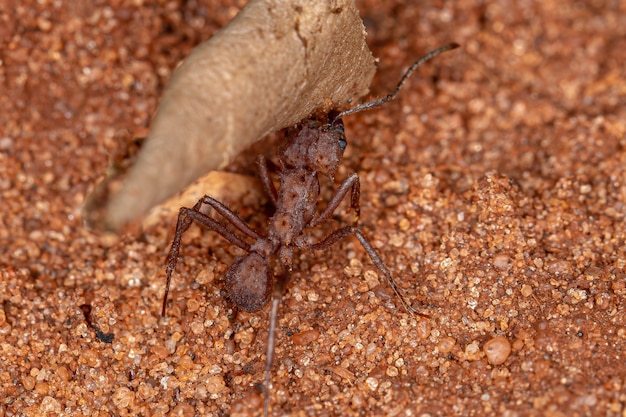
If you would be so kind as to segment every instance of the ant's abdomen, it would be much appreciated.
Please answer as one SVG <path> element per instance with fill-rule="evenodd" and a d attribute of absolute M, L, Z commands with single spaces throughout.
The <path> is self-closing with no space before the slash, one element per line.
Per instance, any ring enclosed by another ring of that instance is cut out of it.
<path fill-rule="evenodd" d="M 228 298 L 242 310 L 250 312 L 258 311 L 268 303 L 273 289 L 273 275 L 266 260 L 255 252 L 251 252 L 249 255 L 239 258 L 232 264 L 225 277 L 225 287 L 228 294 Z"/>

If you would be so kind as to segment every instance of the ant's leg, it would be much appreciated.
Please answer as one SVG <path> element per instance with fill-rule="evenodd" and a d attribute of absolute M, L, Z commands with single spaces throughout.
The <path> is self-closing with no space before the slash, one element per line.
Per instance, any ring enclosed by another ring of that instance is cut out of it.
<path fill-rule="evenodd" d="M 279 304 L 282 298 L 289 277 L 284 273 L 282 273 L 277 276 L 277 280 L 273 291 L 270 315 L 270 321 L 266 346 L 266 360 L 264 374 L 264 409 L 263 416 L 268 416 L 270 395 L 271 373 L 271 369 L 273 364 L 275 349 L 276 338 L 275 331 L 277 323 Z"/>
<path fill-rule="evenodd" d="M 231 224 L 247 236 L 256 240 L 264 238 L 257 232 L 252 229 L 235 213 L 220 202 L 209 196 L 204 196 L 193 208 L 194 211 L 199 212 L 198 203 L 202 204 L 206 204 L 212 207 Z M 212 226 L 206 226 L 210 228 Z"/>
<path fill-rule="evenodd" d="M 351 203 L 350 207 L 355 210 L 357 221 L 360 215 L 360 205 L 359 201 L 360 197 L 360 184 L 358 174 L 353 173 L 342 183 L 331 199 L 328 205 L 320 215 L 314 218 L 307 224 L 306 228 L 312 228 L 329 219 L 332 215 L 348 192 L 351 189 Z"/>
<path fill-rule="evenodd" d="M 275 208 L 277 205 L 278 195 L 274 184 L 271 178 L 268 165 L 272 161 L 268 161 L 264 156 L 260 155 L 258 158 L 257 162 L 260 179 L 263 185 L 264 189 L 266 193 L 269 197 Z M 276 168 L 274 164 L 272 164 L 274 168 Z"/>
<path fill-rule="evenodd" d="M 223 225 L 213 218 L 205 214 L 195 210 L 183 207 L 179 211 L 179 216 L 185 216 L 195 221 L 205 227 L 219 234 L 231 243 L 246 251 L 250 251 L 250 245 L 235 234 Z"/>
<path fill-rule="evenodd" d="M 271 369 L 273 364 L 275 347 L 275 330 L 277 322 L 279 304 L 281 299 L 280 297 L 273 297 L 272 299 L 270 317 L 270 324 L 268 332 L 266 352 L 266 361 L 264 373 L 264 395 L 263 416 L 268 416 L 270 397 Z"/>
<path fill-rule="evenodd" d="M 346 237 L 353 234 L 355 235 L 374 264 L 385 276 L 389 284 L 402 303 L 405 309 L 411 314 L 425 315 L 417 311 L 405 300 L 393 278 L 390 271 L 389 271 L 379 255 L 358 227 L 352 226 L 348 226 L 335 231 L 318 243 L 310 245 L 309 248 L 314 250 L 325 249 L 331 246 Z"/>
<path fill-rule="evenodd" d="M 174 237 L 166 262 L 167 265 L 166 270 L 166 286 L 164 294 L 162 310 L 162 316 L 165 316 L 167 299 L 171 280 L 171 275 L 177 263 L 180 250 L 180 245 L 183 233 L 184 233 L 188 230 L 192 223 L 192 218 L 183 215 L 182 208 L 180 208 Z M 202 205 L 202 201 L 200 199 L 193 207 L 191 210 L 198 211 Z"/>
<path fill-rule="evenodd" d="M 250 245 L 235 235 L 228 229 L 214 219 L 198 211 L 201 206 L 204 199 L 200 199 L 192 209 L 183 207 L 180 209 L 174 238 L 167 258 L 166 277 L 166 286 L 163 301 L 162 312 L 162 316 L 165 316 L 167 299 L 169 291 L 172 273 L 176 266 L 180 250 L 180 246 L 183 233 L 187 231 L 193 220 L 210 229 L 218 233 L 228 241 L 244 250 L 249 251 Z"/>

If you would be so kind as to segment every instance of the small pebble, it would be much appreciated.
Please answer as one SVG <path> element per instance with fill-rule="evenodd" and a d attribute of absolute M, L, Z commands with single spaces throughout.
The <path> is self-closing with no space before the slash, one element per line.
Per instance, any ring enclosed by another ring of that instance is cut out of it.
<path fill-rule="evenodd" d="M 389 366 L 386 372 L 387 376 L 394 377 L 398 375 L 398 369 L 394 366 Z"/>
<path fill-rule="evenodd" d="M 379 383 L 377 378 L 373 377 L 369 377 L 366 379 L 366 383 L 370 390 L 375 391 L 378 387 Z"/>
<path fill-rule="evenodd" d="M 495 365 L 499 365 L 505 362 L 509 356 L 511 352 L 511 345 L 509 341 L 503 336 L 498 336 L 488 341 L 483 347 L 483 350 L 485 353 L 490 364 Z"/>
<path fill-rule="evenodd" d="M 212 394 L 217 394 L 224 390 L 225 386 L 225 383 L 223 377 L 218 375 L 214 375 L 216 376 L 211 376 L 208 380 L 206 384 L 206 388 L 209 393 Z"/>
<path fill-rule="evenodd" d="M 521 288 L 521 292 L 522 296 L 527 297 L 531 295 L 533 291 L 531 286 L 526 284 L 523 284 Z"/>
<path fill-rule="evenodd" d="M 438 344 L 438 348 L 439 352 L 443 353 L 447 353 L 451 351 L 454 347 L 456 343 L 455 339 L 451 337 L 445 337 L 440 340 Z"/>
<path fill-rule="evenodd" d="M 129 406 L 133 403 L 134 399 L 134 392 L 128 388 L 124 387 L 120 387 L 113 393 L 112 400 L 113 404 L 118 408 L 125 408 Z"/>
<path fill-rule="evenodd" d="M 503 254 L 498 254 L 500 255 L 495 256 L 493 260 L 493 266 L 502 271 L 504 271 L 508 269 L 510 264 L 509 263 L 509 258 L 507 255 Z"/>
<path fill-rule="evenodd" d="M 293 335 L 292 338 L 294 344 L 300 346 L 305 346 L 310 344 L 314 342 L 318 339 L 320 335 L 319 331 L 315 329 L 310 329 L 312 330 L 307 330 Z"/>

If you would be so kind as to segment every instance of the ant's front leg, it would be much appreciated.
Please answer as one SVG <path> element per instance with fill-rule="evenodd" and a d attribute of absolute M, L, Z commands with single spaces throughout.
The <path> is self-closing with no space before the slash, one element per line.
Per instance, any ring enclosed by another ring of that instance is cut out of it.
<path fill-rule="evenodd" d="M 345 180 L 343 182 L 331 199 L 328 205 L 320 215 L 309 222 L 306 227 L 311 228 L 316 226 L 329 219 L 332 215 L 348 192 L 351 189 L 351 203 L 350 207 L 355 210 L 356 218 L 355 224 L 358 220 L 360 215 L 360 184 L 358 174 L 353 173 Z"/>
<path fill-rule="evenodd" d="M 278 168 L 272 161 L 268 160 L 261 154 L 258 158 L 257 163 L 259 174 L 260 179 L 262 183 L 264 189 L 266 193 L 275 207 L 277 207 L 278 194 L 270 175 L 270 169 L 277 170 Z"/>

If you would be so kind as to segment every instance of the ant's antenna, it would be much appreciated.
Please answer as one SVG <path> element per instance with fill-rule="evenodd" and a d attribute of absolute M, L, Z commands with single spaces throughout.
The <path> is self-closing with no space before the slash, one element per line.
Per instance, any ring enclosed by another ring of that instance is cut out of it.
<path fill-rule="evenodd" d="M 392 93 L 382 98 L 353 107 L 340 113 L 333 119 L 333 123 L 344 116 L 354 113 L 374 108 L 395 99 L 403 85 L 415 70 L 419 66 L 425 62 L 444 52 L 460 47 L 460 45 L 456 43 L 450 43 L 429 52 L 413 63 L 406 72 Z"/>

